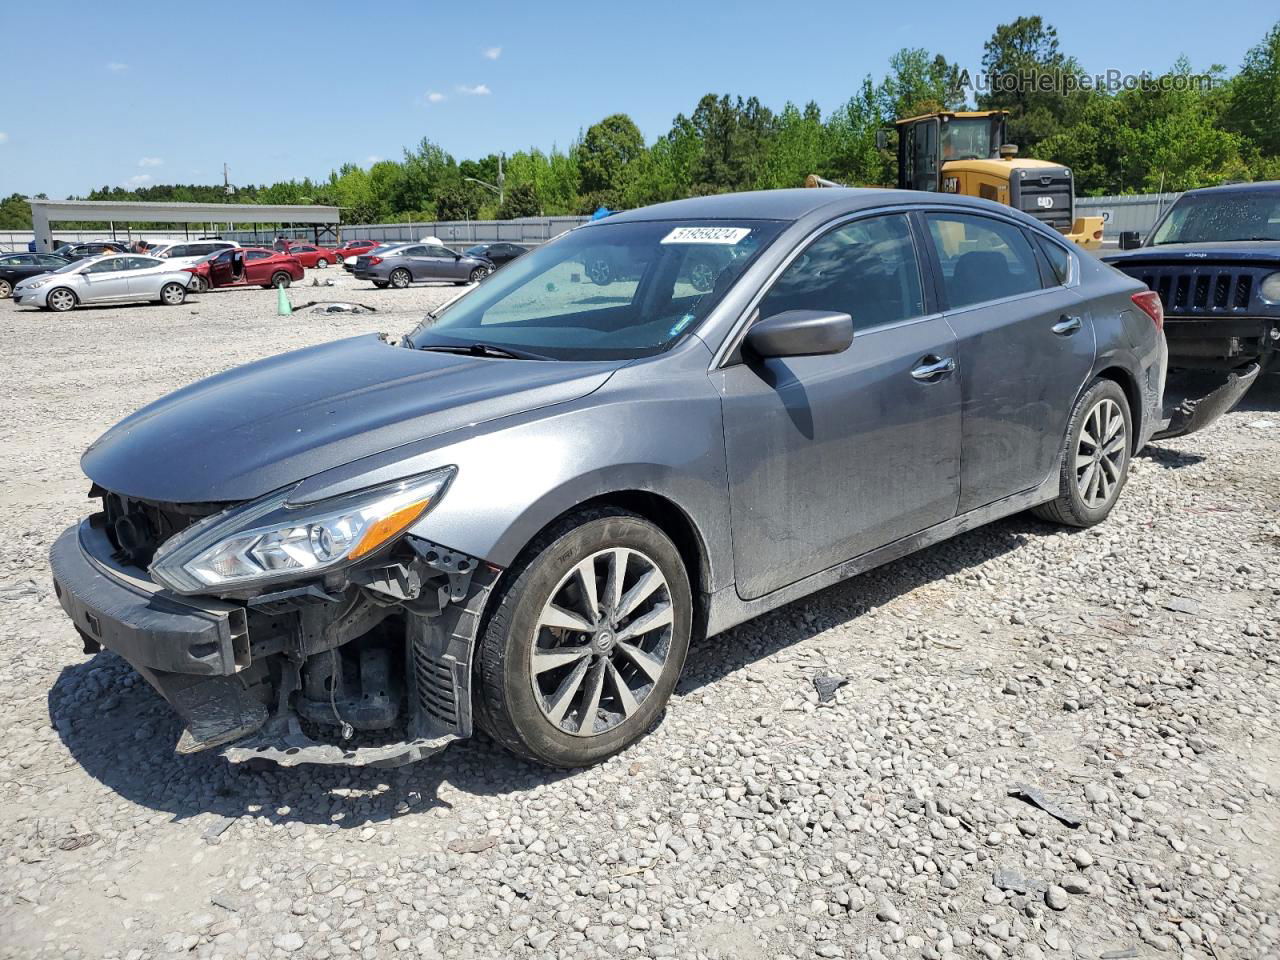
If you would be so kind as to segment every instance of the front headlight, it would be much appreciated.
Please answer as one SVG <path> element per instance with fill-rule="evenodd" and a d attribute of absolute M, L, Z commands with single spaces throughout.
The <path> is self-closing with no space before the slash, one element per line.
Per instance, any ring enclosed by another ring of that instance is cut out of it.
<path fill-rule="evenodd" d="M 149 571 L 157 582 L 182 594 L 239 589 L 268 583 L 312 577 L 368 557 L 403 534 L 441 499 L 456 469 L 449 466 L 429 474 L 315 504 L 295 507 L 287 502 L 291 491 L 284 491 L 209 518 L 172 537 L 158 549 Z"/>
<path fill-rule="evenodd" d="M 35 279 L 27 281 L 20 285 L 25 290 L 37 289 L 52 282 L 56 278 L 50 277 Z"/>
<path fill-rule="evenodd" d="M 1273 304 L 1280 303 L 1280 270 L 1270 274 L 1263 279 L 1259 287 L 1259 295 L 1263 300 Z"/>

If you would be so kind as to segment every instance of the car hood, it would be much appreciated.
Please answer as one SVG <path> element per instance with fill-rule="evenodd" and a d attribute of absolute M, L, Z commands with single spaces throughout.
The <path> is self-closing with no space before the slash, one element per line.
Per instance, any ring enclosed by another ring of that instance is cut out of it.
<path fill-rule="evenodd" d="M 578 398 L 598 389 L 623 362 L 525 361 L 428 352 L 392 346 L 373 334 L 295 351 L 227 371 L 162 398 L 120 422 L 92 444 L 81 459 L 85 474 L 102 488 L 139 499 L 178 503 L 224 502 L 251 499 L 327 470 L 413 441 Z"/>
<path fill-rule="evenodd" d="M 1255 241 L 1229 241 L 1197 243 L 1166 244 L 1123 251 L 1108 252 L 1100 258 L 1116 266 L 1159 263 L 1164 264 L 1193 263 L 1200 261 L 1247 263 L 1280 263 L 1280 242 L 1267 240 Z"/>

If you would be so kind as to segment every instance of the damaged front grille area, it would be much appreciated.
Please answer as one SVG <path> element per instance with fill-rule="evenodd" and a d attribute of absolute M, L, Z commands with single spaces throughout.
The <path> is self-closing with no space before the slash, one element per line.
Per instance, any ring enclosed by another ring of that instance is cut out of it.
<path fill-rule="evenodd" d="M 143 569 L 149 566 L 157 549 L 171 537 L 204 518 L 223 511 L 234 504 L 217 502 L 209 503 L 181 504 L 143 500 L 104 490 L 95 485 L 88 496 L 101 499 L 104 530 L 115 551 L 114 558 L 119 562 Z"/>

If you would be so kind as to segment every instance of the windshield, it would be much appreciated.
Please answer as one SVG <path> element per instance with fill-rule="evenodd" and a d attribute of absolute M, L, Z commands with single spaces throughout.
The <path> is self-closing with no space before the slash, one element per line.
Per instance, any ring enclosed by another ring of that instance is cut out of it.
<path fill-rule="evenodd" d="M 582 227 L 517 259 L 441 312 L 438 318 L 429 317 L 410 335 L 411 343 L 418 348 L 466 346 L 477 343 L 564 360 L 632 359 L 660 353 L 700 322 L 723 296 L 752 257 L 776 237 L 785 224 L 773 221 L 660 221 L 601 224 Z"/>
<path fill-rule="evenodd" d="M 995 142 L 999 124 L 994 122 L 989 118 L 954 118 L 942 125 L 942 156 L 944 161 L 987 158 L 997 154 L 1000 145 Z"/>
<path fill-rule="evenodd" d="M 70 262 L 50 272 L 59 274 L 76 272 L 101 258 L 92 258 L 90 259 L 84 259 Z"/>
<path fill-rule="evenodd" d="M 1234 192 L 1185 195 L 1176 202 L 1153 235 L 1151 245 L 1187 243 L 1262 240 L 1280 241 L 1280 191 L 1264 190 L 1243 190 Z"/>

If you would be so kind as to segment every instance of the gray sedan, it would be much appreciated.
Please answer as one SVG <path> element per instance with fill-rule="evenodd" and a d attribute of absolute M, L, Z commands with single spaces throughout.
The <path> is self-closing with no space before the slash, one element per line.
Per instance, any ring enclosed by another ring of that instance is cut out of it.
<path fill-rule="evenodd" d="M 57 270 L 22 281 L 13 288 L 13 299 L 16 304 L 63 312 L 82 304 L 147 301 L 154 301 L 170 305 L 181 305 L 194 275 L 156 258 L 132 254 L 104 256 L 73 262 Z"/>
<path fill-rule="evenodd" d="M 359 256 L 352 271 L 356 278 L 370 280 L 377 287 L 407 288 L 412 282 L 427 281 L 449 281 L 460 284 L 477 283 L 493 271 L 494 265 L 487 259 L 464 255 L 435 244 L 411 243 Z"/>
<path fill-rule="evenodd" d="M 694 637 L 708 636 L 937 541 L 1022 510 L 1073 528 L 1104 522 L 1124 489 L 1131 457 L 1157 429 L 1167 361 L 1158 302 L 1140 283 L 1084 254 L 1029 216 L 985 200 L 898 190 L 784 190 L 686 200 L 623 213 L 572 231 L 516 260 L 401 338 L 367 335 L 296 351 L 226 372 L 145 407 L 96 440 L 81 460 L 102 509 L 58 538 L 51 556 L 57 595 L 91 652 L 105 645 L 127 658 L 187 722 L 179 750 L 220 749 L 229 760 L 390 765 L 420 759 L 481 727 L 513 753 L 561 768 L 595 763 L 629 746 L 661 719 Z M 583 271 L 602 256 L 615 268 L 607 279 Z"/>

